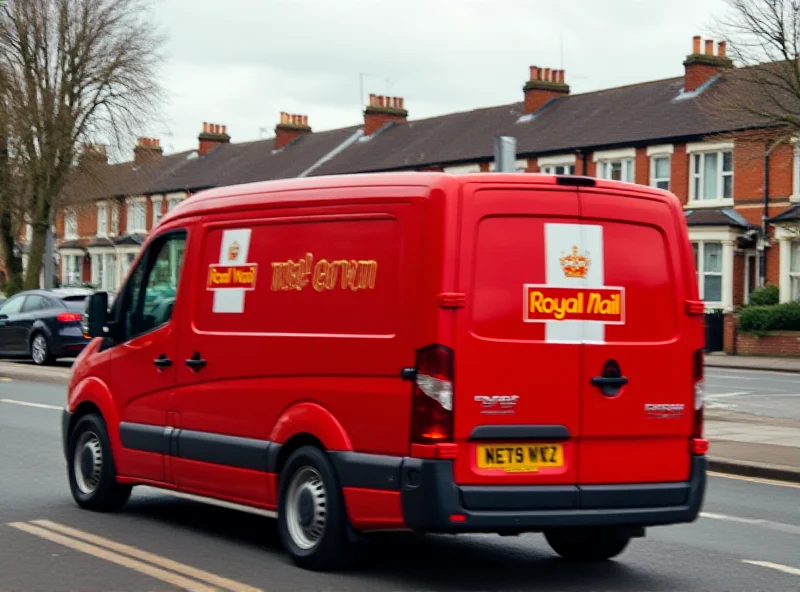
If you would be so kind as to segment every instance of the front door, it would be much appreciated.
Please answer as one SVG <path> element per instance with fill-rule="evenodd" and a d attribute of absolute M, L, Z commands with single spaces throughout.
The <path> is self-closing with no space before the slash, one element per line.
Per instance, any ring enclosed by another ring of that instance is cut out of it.
<path fill-rule="evenodd" d="M 109 386 L 114 395 L 121 422 L 120 434 L 124 450 L 120 471 L 123 475 L 161 482 L 169 480 L 165 462 L 171 428 L 167 421 L 167 413 L 176 377 L 178 326 L 185 296 L 178 288 L 183 266 L 182 255 L 188 236 L 185 228 L 166 230 L 146 248 L 121 295 L 122 299 L 116 321 L 122 325 L 116 329 L 120 343 L 108 353 L 112 359 Z"/>

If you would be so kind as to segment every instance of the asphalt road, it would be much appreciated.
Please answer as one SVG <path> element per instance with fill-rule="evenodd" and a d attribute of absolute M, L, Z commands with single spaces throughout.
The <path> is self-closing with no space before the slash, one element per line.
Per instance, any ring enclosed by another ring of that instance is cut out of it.
<path fill-rule="evenodd" d="M 800 374 L 796 374 L 706 367 L 705 371 L 708 406 L 710 410 L 716 409 L 733 411 L 768 417 L 800 419 Z"/>
<path fill-rule="evenodd" d="M 77 509 L 69 495 L 60 443 L 60 411 L 66 391 L 63 385 L 16 381 L 0 382 L 0 576 L 0 590 L 56 592 L 63 590 L 181 590 L 352 591 L 603 590 L 673 590 L 784 591 L 800 589 L 800 487 L 712 476 L 704 516 L 694 524 L 653 529 L 616 560 L 600 565 L 577 567 L 555 557 L 539 534 L 506 539 L 494 536 L 430 537 L 386 535 L 370 546 L 358 567 L 346 573 L 320 574 L 295 569 L 281 550 L 273 519 L 174 497 L 149 488 L 136 489 L 126 509 L 116 514 L 96 514 Z"/>

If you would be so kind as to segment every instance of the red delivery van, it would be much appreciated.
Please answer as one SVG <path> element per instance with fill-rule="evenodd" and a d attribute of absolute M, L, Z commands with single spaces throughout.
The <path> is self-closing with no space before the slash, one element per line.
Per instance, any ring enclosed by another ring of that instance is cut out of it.
<path fill-rule="evenodd" d="M 104 292 L 90 297 L 88 323 L 93 339 L 75 363 L 63 418 L 63 441 L 72 496 L 81 507 L 108 511 L 125 505 L 133 486 L 144 484 L 269 512 L 277 518 L 282 543 L 297 565 L 317 570 L 345 565 L 371 531 L 400 530 L 433 533 L 543 533 L 556 554 L 576 560 L 604 560 L 617 555 L 648 527 L 695 521 L 705 497 L 707 441 L 703 437 L 703 304 L 699 301 L 693 255 L 681 206 L 672 194 L 647 187 L 575 176 L 504 173 L 457 176 L 434 173 L 393 173 L 297 179 L 213 189 L 190 197 L 153 229 L 110 311 Z"/>

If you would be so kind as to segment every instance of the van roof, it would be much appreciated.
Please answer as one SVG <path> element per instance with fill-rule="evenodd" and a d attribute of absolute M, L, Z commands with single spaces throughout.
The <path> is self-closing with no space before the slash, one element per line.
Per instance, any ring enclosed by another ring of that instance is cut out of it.
<path fill-rule="evenodd" d="M 254 206 L 253 196 L 258 196 L 258 204 L 278 205 L 295 203 L 295 198 L 286 194 L 301 190 L 370 187 L 399 187 L 426 189 L 456 184 L 463 185 L 470 183 L 519 183 L 543 186 L 561 184 L 583 185 L 590 183 L 596 188 L 622 193 L 630 197 L 647 197 L 665 201 L 676 200 L 675 196 L 666 191 L 637 184 L 577 176 L 561 176 L 537 173 L 480 173 L 460 175 L 437 172 L 414 172 L 366 173 L 283 179 L 228 186 L 201 191 L 186 199 L 164 217 L 164 221 L 187 216 L 206 214 L 216 211 L 234 209 L 240 206 Z M 367 201 L 371 197 L 343 196 L 321 196 L 314 196 L 314 201 L 346 202 Z M 424 198 L 428 191 L 422 191 L 419 196 Z"/>

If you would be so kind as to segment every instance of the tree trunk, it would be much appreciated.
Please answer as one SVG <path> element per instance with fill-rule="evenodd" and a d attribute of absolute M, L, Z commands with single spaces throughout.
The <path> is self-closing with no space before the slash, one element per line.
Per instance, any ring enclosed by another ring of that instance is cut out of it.
<path fill-rule="evenodd" d="M 47 225 L 35 224 L 33 226 L 32 238 L 29 247 L 27 266 L 25 272 L 23 287 L 27 290 L 40 288 L 40 274 L 42 270 L 45 253 Z"/>
<path fill-rule="evenodd" d="M 22 273 L 22 259 L 15 254 L 16 239 L 12 217 L 9 212 L 5 211 L 0 214 L 0 252 L 5 262 L 7 274 L 6 295 L 10 296 L 18 292 L 23 288 Z"/>

